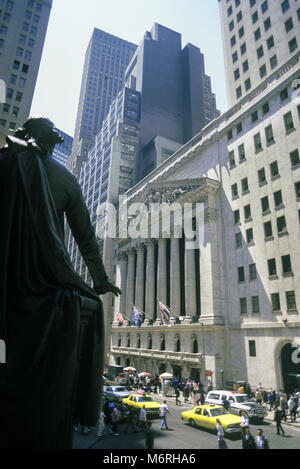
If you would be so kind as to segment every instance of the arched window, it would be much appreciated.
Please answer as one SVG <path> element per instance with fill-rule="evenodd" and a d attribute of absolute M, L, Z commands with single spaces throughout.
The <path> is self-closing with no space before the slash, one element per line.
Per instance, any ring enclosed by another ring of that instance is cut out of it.
<path fill-rule="evenodd" d="M 175 350 L 176 348 L 176 352 L 180 352 L 181 350 L 181 343 L 179 337 L 176 341 L 176 342 L 175 346 L 176 344 Z"/>
<path fill-rule="evenodd" d="M 198 353 L 198 342 L 196 338 L 195 337 L 192 341 L 192 353 Z"/>
<path fill-rule="evenodd" d="M 121 336 L 119 336 L 118 339 L 117 346 L 120 347 L 121 347 Z"/>
<path fill-rule="evenodd" d="M 147 349 L 152 349 L 152 336 L 148 336 L 147 343 Z"/>
<path fill-rule="evenodd" d="M 127 336 L 127 347 L 130 347 L 130 336 Z"/>
<path fill-rule="evenodd" d="M 140 336 L 137 336 L 137 339 L 136 348 L 140 348 L 141 346 L 141 341 Z"/>
<path fill-rule="evenodd" d="M 119 365 L 120 367 L 121 362 L 121 358 L 119 357 L 117 357 L 116 360 L 116 365 Z"/>
<path fill-rule="evenodd" d="M 160 350 L 163 351 L 165 350 L 165 337 L 163 336 L 161 336 L 160 346 Z"/>

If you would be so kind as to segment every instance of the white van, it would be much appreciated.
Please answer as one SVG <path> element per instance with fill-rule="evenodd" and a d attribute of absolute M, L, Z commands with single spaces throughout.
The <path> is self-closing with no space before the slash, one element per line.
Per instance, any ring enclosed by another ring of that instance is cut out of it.
<path fill-rule="evenodd" d="M 268 413 L 266 407 L 257 403 L 254 399 L 249 398 L 247 394 L 242 394 L 236 393 L 229 391 L 219 390 L 214 391 L 210 391 L 207 395 L 205 399 L 205 403 L 212 404 L 223 405 L 224 400 L 227 400 L 229 403 L 229 408 L 230 412 L 239 415 L 241 415 L 243 411 L 246 411 L 249 417 L 250 418 L 260 420 L 261 423 L 267 414 Z"/>

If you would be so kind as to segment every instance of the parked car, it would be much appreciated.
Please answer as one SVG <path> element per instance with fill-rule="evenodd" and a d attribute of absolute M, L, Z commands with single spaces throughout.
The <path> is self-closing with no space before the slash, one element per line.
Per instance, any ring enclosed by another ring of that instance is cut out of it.
<path fill-rule="evenodd" d="M 223 406 L 213 405 L 202 405 L 196 407 L 192 410 L 181 412 L 181 418 L 184 422 L 188 422 L 192 426 L 197 427 L 197 426 L 205 428 L 216 431 L 217 419 L 219 419 L 223 427 L 225 433 L 231 434 L 236 433 L 240 433 L 241 431 L 240 422 L 241 424 L 241 417 L 232 414 L 227 411 Z"/>
<path fill-rule="evenodd" d="M 147 414 L 147 419 L 150 420 L 159 419 L 160 417 L 159 410 L 161 405 L 157 402 L 153 401 L 152 397 L 146 394 L 145 395 L 137 394 L 132 394 L 127 398 L 125 398 L 121 401 L 128 406 L 132 406 L 136 409 L 136 414 L 139 414 L 140 409 L 145 405 L 145 409 Z"/>
<path fill-rule="evenodd" d="M 205 403 L 210 404 L 223 405 L 225 399 L 229 402 L 229 408 L 230 412 L 239 415 L 241 415 L 243 411 L 246 411 L 250 419 L 256 419 L 262 422 L 268 413 L 266 407 L 257 403 L 254 399 L 249 398 L 247 394 L 239 394 L 234 392 L 228 391 L 221 390 L 217 391 L 210 391 L 207 395 L 205 399 Z"/>
<path fill-rule="evenodd" d="M 122 399 L 128 397 L 131 393 L 126 386 L 110 386 L 106 385 L 108 386 L 104 386 L 103 393 L 105 395 Z"/>

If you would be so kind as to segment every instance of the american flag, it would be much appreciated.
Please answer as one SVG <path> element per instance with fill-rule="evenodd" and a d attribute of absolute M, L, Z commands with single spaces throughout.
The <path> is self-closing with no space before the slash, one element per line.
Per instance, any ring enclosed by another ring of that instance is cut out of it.
<path fill-rule="evenodd" d="M 143 314 L 137 307 L 133 305 L 132 308 L 131 324 L 139 327 L 141 326 L 143 319 Z"/>
<path fill-rule="evenodd" d="M 169 321 L 170 323 L 171 313 L 171 312 L 167 306 L 165 305 L 160 301 L 159 302 L 159 306 L 162 317 L 162 319 L 165 325 L 170 326 Z"/>
<path fill-rule="evenodd" d="M 126 323 L 125 319 L 124 319 L 122 314 L 120 312 L 116 312 L 116 319 L 117 321 L 123 323 L 121 324 L 126 325 Z"/>

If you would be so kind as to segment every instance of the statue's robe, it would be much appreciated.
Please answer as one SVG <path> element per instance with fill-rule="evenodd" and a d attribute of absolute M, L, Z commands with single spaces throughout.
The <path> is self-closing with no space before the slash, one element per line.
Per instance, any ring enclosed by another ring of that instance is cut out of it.
<path fill-rule="evenodd" d="M 104 327 L 102 303 L 94 290 L 85 284 L 73 268 L 64 243 L 64 218 L 65 214 L 99 293 L 101 289 L 101 283 L 106 277 L 94 232 L 79 186 L 74 176 L 50 157 L 43 157 L 37 146 L 11 139 L 9 147 L 0 150 L 0 339 L 6 342 L 6 364 L 0 364 L 0 448 L 70 448 L 72 443 L 72 427 L 76 417 L 85 425 L 96 425 L 99 414 L 101 384 L 103 365 L 103 347 Z M 79 362 L 80 312 L 83 296 L 97 307 L 89 322 Z"/>

